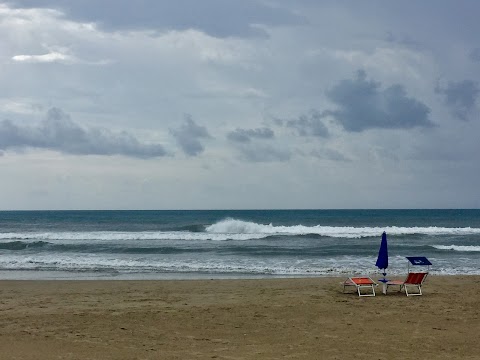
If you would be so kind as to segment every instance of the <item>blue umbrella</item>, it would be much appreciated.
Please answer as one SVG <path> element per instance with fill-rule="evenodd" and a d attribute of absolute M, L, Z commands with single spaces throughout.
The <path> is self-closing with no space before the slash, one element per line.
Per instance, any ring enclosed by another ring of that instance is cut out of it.
<path fill-rule="evenodd" d="M 383 269 L 383 273 L 384 279 L 380 280 L 381 281 L 387 281 L 385 278 L 386 274 L 386 270 L 388 267 L 388 252 L 387 239 L 386 232 L 383 232 L 382 237 L 381 243 L 376 264 L 376 265 L 379 269 Z"/>

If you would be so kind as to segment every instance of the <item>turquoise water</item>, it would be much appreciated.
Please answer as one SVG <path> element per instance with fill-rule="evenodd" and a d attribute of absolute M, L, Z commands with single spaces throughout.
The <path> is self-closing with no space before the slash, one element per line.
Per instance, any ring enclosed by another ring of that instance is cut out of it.
<path fill-rule="evenodd" d="M 37 279 L 65 278 L 78 279 L 115 278 L 152 279 L 171 278 L 309 276 L 363 274 L 380 274 L 374 266 L 383 230 L 387 232 L 390 260 L 389 274 L 403 274 L 407 266 L 406 256 L 427 256 L 433 264 L 431 272 L 441 274 L 480 274 L 480 210 L 221 210 L 209 211 L 0 211 L 0 278 Z"/>

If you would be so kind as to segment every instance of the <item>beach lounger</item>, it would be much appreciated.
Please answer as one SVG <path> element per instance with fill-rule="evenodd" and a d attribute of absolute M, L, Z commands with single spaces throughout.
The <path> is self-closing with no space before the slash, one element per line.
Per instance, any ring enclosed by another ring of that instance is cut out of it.
<path fill-rule="evenodd" d="M 410 272 L 404 281 L 393 280 L 386 283 L 388 293 L 388 286 L 399 286 L 399 291 L 403 291 L 401 290 L 404 289 L 407 296 L 422 295 L 422 291 L 421 287 L 425 280 L 429 272 Z M 409 287 L 418 289 L 418 292 L 411 293 L 407 292 Z"/>
<path fill-rule="evenodd" d="M 375 291 L 374 286 L 375 286 L 379 285 L 373 281 L 370 277 L 349 277 L 343 284 L 343 290 L 345 293 L 345 288 L 349 286 L 353 286 L 356 287 L 359 296 L 363 297 L 364 296 L 375 296 Z M 368 290 L 367 291 L 366 293 L 362 293 L 362 289 Z"/>

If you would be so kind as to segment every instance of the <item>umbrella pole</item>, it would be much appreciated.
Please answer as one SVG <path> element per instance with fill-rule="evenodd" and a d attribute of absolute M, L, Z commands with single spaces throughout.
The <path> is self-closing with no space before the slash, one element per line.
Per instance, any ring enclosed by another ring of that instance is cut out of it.
<path fill-rule="evenodd" d="M 383 294 L 387 295 L 387 284 L 388 280 L 386 278 L 386 269 L 382 269 L 385 271 L 381 274 L 383 275 L 383 279 L 378 280 L 381 282 L 382 282 L 382 290 Z"/>

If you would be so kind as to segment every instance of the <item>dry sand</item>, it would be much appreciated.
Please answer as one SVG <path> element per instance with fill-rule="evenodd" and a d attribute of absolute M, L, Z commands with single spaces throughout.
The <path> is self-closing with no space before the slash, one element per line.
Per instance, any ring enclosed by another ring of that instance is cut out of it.
<path fill-rule="evenodd" d="M 380 293 L 376 297 L 360 298 L 352 292 L 343 295 L 340 278 L 274 279 L 268 280 L 124 281 L 0 281 L 0 359 L 281 359 L 480 359 L 480 276 L 448 277 L 430 276 L 425 283 L 423 296 L 409 297 L 394 291 L 386 296 Z"/>

